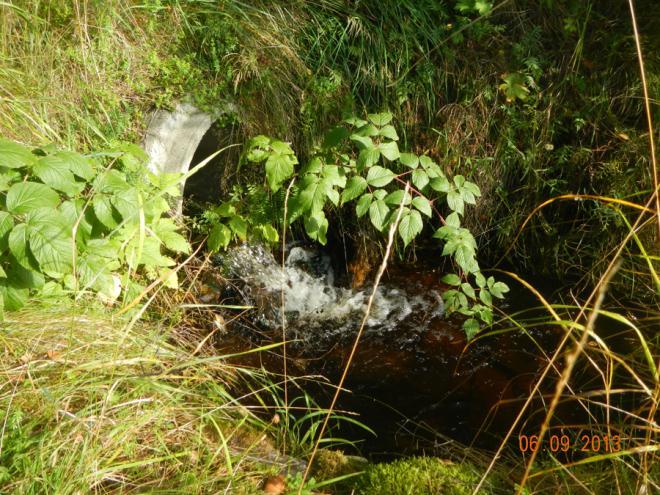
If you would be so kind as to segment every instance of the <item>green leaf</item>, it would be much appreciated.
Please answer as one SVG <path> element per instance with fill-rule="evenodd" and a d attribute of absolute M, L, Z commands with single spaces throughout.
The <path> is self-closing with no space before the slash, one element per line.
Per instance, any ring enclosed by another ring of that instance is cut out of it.
<path fill-rule="evenodd" d="M 468 191 L 472 193 L 475 196 L 480 198 L 481 194 L 479 187 L 475 184 L 471 182 L 467 181 L 465 181 L 464 185 L 463 183 L 463 188 Z"/>
<path fill-rule="evenodd" d="M 373 195 L 371 193 L 367 193 L 360 197 L 356 205 L 356 213 L 359 219 L 366 214 L 369 209 L 373 199 Z"/>
<path fill-rule="evenodd" d="M 19 310 L 26 304 L 29 293 L 29 289 L 18 289 L 11 286 L 8 281 L 3 279 L 4 280 L 0 280 L 0 299 L 2 299 L 4 310 L 13 311 Z"/>
<path fill-rule="evenodd" d="M 493 285 L 490 289 L 491 294 L 496 297 L 500 299 L 503 299 L 505 293 L 509 292 L 509 288 L 505 283 L 501 282 L 497 282 L 493 284 Z"/>
<path fill-rule="evenodd" d="M 446 225 L 449 226 L 457 228 L 460 227 L 460 219 L 459 215 L 455 212 L 450 213 L 445 219 Z"/>
<path fill-rule="evenodd" d="M 95 165 L 93 161 L 86 157 L 74 152 L 68 151 L 59 151 L 53 156 L 57 157 L 67 163 L 70 171 L 75 175 L 87 181 L 91 181 L 95 174 Z"/>
<path fill-rule="evenodd" d="M 32 166 L 31 165 L 36 161 L 36 157 L 27 147 L 9 140 L 3 139 L 0 138 L 0 167 L 12 168 L 12 169 Z"/>
<path fill-rule="evenodd" d="M 393 161 L 398 159 L 400 155 L 399 149 L 396 141 L 391 141 L 389 142 L 384 142 L 379 144 L 378 148 L 383 156 L 389 160 Z"/>
<path fill-rule="evenodd" d="M 401 204 L 402 200 L 404 200 L 404 205 L 409 205 L 411 202 L 411 196 L 403 190 L 399 189 L 387 195 L 384 199 L 385 203 L 389 205 L 398 206 Z M 404 192 L 405 194 L 405 201 L 404 198 Z"/>
<path fill-rule="evenodd" d="M 368 148 L 360 151 L 357 161 L 356 166 L 358 172 L 362 172 L 363 170 L 372 166 L 377 163 L 380 158 L 380 150 L 377 148 Z"/>
<path fill-rule="evenodd" d="M 461 284 L 461 290 L 469 297 L 473 299 L 476 299 L 476 294 L 474 288 L 468 283 L 466 282 Z"/>
<path fill-rule="evenodd" d="M 58 193 L 46 185 L 33 182 L 23 182 L 12 185 L 7 194 L 6 201 L 7 210 L 12 213 L 17 214 L 27 213 L 37 208 L 45 207 L 56 208 L 60 201 Z"/>
<path fill-rule="evenodd" d="M 519 73 L 513 73 L 502 76 L 503 82 L 498 88 L 505 93 L 508 102 L 512 102 L 516 99 L 524 100 L 528 97 L 529 90 L 525 85 L 525 76 Z"/>
<path fill-rule="evenodd" d="M 92 206 L 95 216 L 103 225 L 109 229 L 113 229 L 117 227 L 118 223 L 115 218 L 116 214 L 110 198 L 104 195 L 95 195 L 92 201 Z"/>
<path fill-rule="evenodd" d="M 373 141 L 370 137 L 362 136 L 354 133 L 350 137 L 351 141 L 356 142 L 360 149 L 373 149 L 374 145 Z"/>
<path fill-rule="evenodd" d="M 42 271 L 51 274 L 56 277 L 72 272 L 72 243 L 71 232 L 69 232 L 60 225 L 53 223 L 51 224 L 43 224 L 29 228 L 29 240 L 30 250 L 39 264 Z"/>
<path fill-rule="evenodd" d="M 276 139 L 271 141 L 270 145 L 272 150 L 273 150 L 274 154 L 287 155 L 294 155 L 294 152 L 289 143 L 284 142 Z"/>
<path fill-rule="evenodd" d="M 399 159 L 399 160 L 403 165 L 408 167 L 412 169 L 418 168 L 419 160 L 418 156 L 413 153 L 401 153 Z"/>
<path fill-rule="evenodd" d="M 479 297 L 484 304 L 489 307 L 492 306 L 492 298 L 490 293 L 487 289 L 483 288 L 482 288 L 479 293 Z"/>
<path fill-rule="evenodd" d="M 367 181 L 363 177 L 359 176 L 352 176 L 347 182 L 346 186 L 344 190 L 341 195 L 341 203 L 343 204 L 356 198 L 362 194 L 366 190 L 367 186 Z"/>
<path fill-rule="evenodd" d="M 361 136 L 366 137 L 370 137 L 377 136 L 379 133 L 378 129 L 374 125 L 370 124 L 367 123 L 355 131 L 355 134 Z"/>
<path fill-rule="evenodd" d="M 453 181 L 457 188 L 461 188 L 465 182 L 465 178 L 461 175 L 457 175 L 453 177 Z"/>
<path fill-rule="evenodd" d="M 389 214 L 389 209 L 383 200 L 377 200 L 370 204 L 369 211 L 369 215 L 371 222 L 374 226 L 374 227 L 380 231 L 382 230 L 386 223 L 387 217 L 388 212 Z"/>
<path fill-rule="evenodd" d="M 383 189 L 378 189 L 374 191 L 373 195 L 375 199 L 379 200 L 383 200 L 387 195 L 387 191 Z"/>
<path fill-rule="evenodd" d="M 470 318 L 463 323 L 463 328 L 465 332 L 467 339 L 469 340 L 473 339 L 480 330 L 480 326 L 478 321 L 474 318 Z"/>
<path fill-rule="evenodd" d="M 431 158 L 426 155 L 423 155 L 419 157 L 419 162 L 422 167 L 426 170 L 432 168 L 435 164 L 435 163 Z"/>
<path fill-rule="evenodd" d="M 344 171 L 335 165 L 324 165 L 322 173 L 322 177 L 332 186 L 338 186 L 342 188 L 345 187 L 347 179 Z"/>
<path fill-rule="evenodd" d="M 323 145 L 326 148 L 330 148 L 334 147 L 338 145 L 351 134 L 345 127 L 341 126 L 335 126 L 331 131 L 326 134 Z"/>
<path fill-rule="evenodd" d="M 232 237 L 231 230 L 226 225 L 219 223 L 214 226 L 211 231 L 208 238 L 207 244 L 209 248 L 212 252 L 216 252 L 222 249 L 226 249 L 230 242 Z"/>
<path fill-rule="evenodd" d="M 28 239 L 29 233 L 27 224 L 21 223 L 14 227 L 9 234 L 8 239 L 8 244 L 9 250 L 16 260 L 24 267 L 28 269 L 37 268 L 30 257 L 31 256 L 28 249 Z"/>
<path fill-rule="evenodd" d="M 293 175 L 294 169 L 294 164 L 298 162 L 292 155 L 275 153 L 270 155 L 266 161 L 265 169 L 270 189 L 274 192 L 278 190 L 284 181 Z"/>
<path fill-rule="evenodd" d="M 455 274 L 448 274 L 441 278 L 441 282 L 451 285 L 455 286 L 459 286 L 461 284 L 461 280 L 459 276 Z"/>
<path fill-rule="evenodd" d="M 477 272 L 476 274 L 475 272 L 475 279 L 478 286 L 478 287 L 483 288 L 486 286 L 486 280 L 482 273 L 481 272 Z"/>
<path fill-rule="evenodd" d="M 116 194 L 133 189 L 134 187 L 127 183 L 125 175 L 117 170 L 112 169 L 107 171 L 104 173 L 97 176 L 93 181 L 94 189 L 98 192 L 113 194 Z"/>
<path fill-rule="evenodd" d="M 355 116 L 352 116 L 344 120 L 344 122 L 350 125 L 357 127 L 361 127 L 367 124 L 367 121 L 366 121 Z"/>
<path fill-rule="evenodd" d="M 160 218 L 155 222 L 154 229 L 156 234 L 167 249 L 174 252 L 181 253 L 190 253 L 190 246 L 187 240 L 182 235 L 177 232 L 178 228 L 177 226 L 171 218 Z"/>
<path fill-rule="evenodd" d="M 119 192 L 110 197 L 110 200 L 112 204 L 119 213 L 123 220 L 137 222 L 139 221 L 139 212 L 141 208 L 141 203 L 138 189 L 132 188 L 131 189 Z"/>
<path fill-rule="evenodd" d="M 417 169 L 412 172 L 412 180 L 413 184 L 417 189 L 421 191 L 429 182 L 428 176 L 426 172 L 420 169 Z"/>
<path fill-rule="evenodd" d="M 383 127 L 377 133 L 381 136 L 394 140 L 398 140 L 400 138 L 399 137 L 395 129 L 392 125 L 387 125 Z"/>
<path fill-rule="evenodd" d="M 7 249 L 8 245 L 8 234 L 12 229 L 14 225 L 14 221 L 12 216 L 8 213 L 0 210 L 0 254 Z"/>
<path fill-rule="evenodd" d="M 367 182 L 370 186 L 375 187 L 382 187 L 390 183 L 394 179 L 395 175 L 391 170 L 378 166 L 374 166 L 369 169 L 367 176 Z"/>
<path fill-rule="evenodd" d="M 447 178 L 443 176 L 437 177 L 430 180 L 430 187 L 436 191 L 444 193 L 448 193 L 451 188 L 450 184 Z"/>
<path fill-rule="evenodd" d="M 330 184 L 325 180 L 318 180 L 315 176 L 312 182 L 302 191 L 300 193 L 300 204 L 304 211 L 310 211 L 314 212 L 322 210 L 325 204 L 325 201 L 331 189 Z"/>
<path fill-rule="evenodd" d="M 323 245 L 327 244 L 327 237 L 326 237 L 328 226 L 328 222 L 323 212 L 319 211 L 304 218 L 304 224 L 306 232 L 310 238 L 317 241 Z"/>
<path fill-rule="evenodd" d="M 229 222 L 229 226 L 234 233 L 242 240 L 246 240 L 247 236 L 247 222 L 240 216 L 237 215 L 230 218 Z"/>
<path fill-rule="evenodd" d="M 40 289 L 45 284 L 45 279 L 43 275 L 37 271 L 33 270 L 27 269 L 14 260 L 13 259 L 7 270 L 6 276 L 9 280 L 11 286 L 18 289 Z"/>
<path fill-rule="evenodd" d="M 447 195 L 447 203 L 450 208 L 458 213 L 462 215 L 464 212 L 464 202 L 459 192 L 455 190 L 451 190 Z"/>
<path fill-rule="evenodd" d="M 85 185 L 76 181 L 73 175 L 69 170 L 69 166 L 67 162 L 55 155 L 51 155 L 40 158 L 34 165 L 33 170 L 34 174 L 45 184 L 53 188 L 66 194 L 71 197 L 81 192 Z"/>
<path fill-rule="evenodd" d="M 423 222 L 420 214 L 418 211 L 412 210 L 401 219 L 398 229 L 399 234 L 404 242 L 404 246 L 406 246 L 423 230 Z"/>
<path fill-rule="evenodd" d="M 415 208 L 428 217 L 432 217 L 432 210 L 431 203 L 425 197 L 417 196 L 412 200 L 412 204 Z"/>
<path fill-rule="evenodd" d="M 392 119 L 392 114 L 388 112 L 384 112 L 376 114 L 369 114 L 368 119 L 375 125 L 380 127 L 386 125 L 390 123 Z"/>
<path fill-rule="evenodd" d="M 260 224 L 255 227 L 255 229 L 263 239 L 270 243 L 274 243 L 278 242 L 279 238 L 279 234 L 277 230 L 273 226 L 269 224 Z"/>

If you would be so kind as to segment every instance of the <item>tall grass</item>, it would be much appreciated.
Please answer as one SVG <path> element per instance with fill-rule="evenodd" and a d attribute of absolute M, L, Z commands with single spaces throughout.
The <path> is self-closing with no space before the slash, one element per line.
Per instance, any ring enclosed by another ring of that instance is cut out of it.
<path fill-rule="evenodd" d="M 4 351 L 0 359 L 0 490 L 4 493 L 210 493 L 255 493 L 264 473 L 279 470 L 275 447 L 270 438 L 269 424 L 259 419 L 233 397 L 230 391 L 240 383 L 258 389 L 269 383 L 259 371 L 228 365 L 223 356 L 196 357 L 169 342 L 170 332 L 157 324 L 128 326 L 127 321 L 109 316 L 106 311 L 59 306 L 55 307 L 38 307 L 10 314 L 1 326 L 0 337 Z"/>

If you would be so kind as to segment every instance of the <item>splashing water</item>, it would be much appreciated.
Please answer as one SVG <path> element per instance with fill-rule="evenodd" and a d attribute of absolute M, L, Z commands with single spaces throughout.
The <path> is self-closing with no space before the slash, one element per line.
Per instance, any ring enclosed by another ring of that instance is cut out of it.
<path fill-rule="evenodd" d="M 232 275 L 245 283 L 242 291 L 248 302 L 259 309 L 259 322 L 272 328 L 281 325 L 281 297 L 284 292 L 284 312 L 288 329 L 296 338 L 308 343 L 321 340 L 336 339 L 352 334 L 357 330 L 364 316 L 371 290 L 355 290 L 337 285 L 329 256 L 310 249 L 298 247 L 290 248 L 283 268 L 272 254 L 261 246 L 243 245 L 230 251 L 223 261 Z M 443 316 L 444 307 L 439 293 L 434 290 L 422 295 L 410 295 L 404 288 L 383 284 L 377 289 L 365 331 L 372 334 L 386 334 L 412 315 L 423 313 L 426 320 Z"/>

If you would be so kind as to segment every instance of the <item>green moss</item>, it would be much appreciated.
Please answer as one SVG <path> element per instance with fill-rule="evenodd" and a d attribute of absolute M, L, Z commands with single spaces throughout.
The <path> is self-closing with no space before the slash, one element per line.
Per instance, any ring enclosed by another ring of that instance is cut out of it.
<path fill-rule="evenodd" d="M 437 458 L 429 457 L 413 457 L 392 462 L 372 465 L 359 480 L 356 485 L 356 493 L 363 495 L 464 495 L 471 494 L 481 478 L 475 467 L 467 463 L 457 464 Z M 489 493 L 488 487 L 480 493 Z"/>

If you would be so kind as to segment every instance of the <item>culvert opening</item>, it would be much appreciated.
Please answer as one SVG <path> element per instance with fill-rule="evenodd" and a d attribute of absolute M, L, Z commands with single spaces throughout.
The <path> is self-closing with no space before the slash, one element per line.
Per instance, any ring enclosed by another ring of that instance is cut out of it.
<path fill-rule="evenodd" d="M 222 152 L 193 175 L 186 180 L 183 193 L 183 201 L 184 214 L 191 215 L 200 213 L 207 205 L 221 202 L 222 198 L 227 196 L 232 186 L 232 178 L 236 173 L 240 152 L 240 147 L 233 147 Z M 237 123 L 216 121 L 205 133 L 196 149 L 189 168 L 192 169 L 218 150 L 222 149 L 233 143 L 242 142 L 241 132 Z"/>

